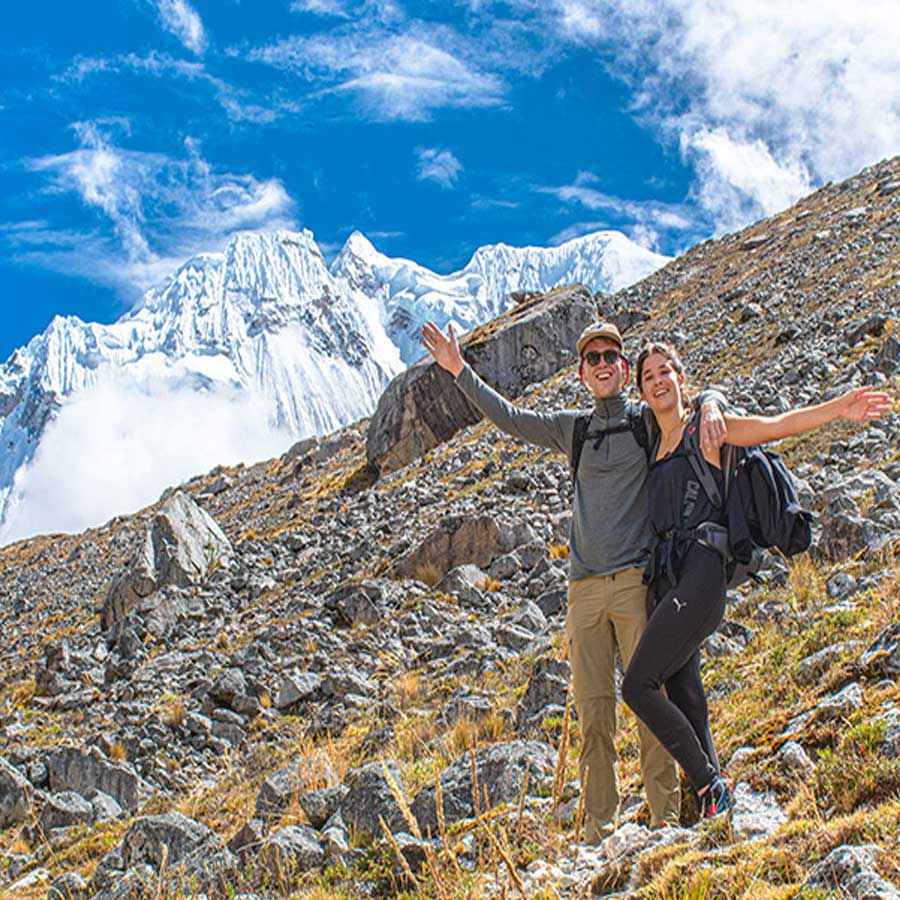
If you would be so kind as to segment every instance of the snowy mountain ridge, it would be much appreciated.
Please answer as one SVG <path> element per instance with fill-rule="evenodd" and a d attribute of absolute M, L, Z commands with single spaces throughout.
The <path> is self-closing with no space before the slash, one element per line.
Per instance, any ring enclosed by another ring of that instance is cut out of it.
<path fill-rule="evenodd" d="M 429 318 L 443 327 L 451 320 L 461 333 L 508 310 L 514 291 L 544 291 L 563 283 L 582 282 L 595 291 L 613 292 L 651 273 L 669 260 L 636 245 L 618 232 L 597 232 L 551 248 L 516 248 L 501 244 L 479 248 L 464 269 L 442 276 L 412 261 L 382 255 L 360 232 L 353 233 L 329 267 L 310 231 L 238 232 L 221 253 L 204 253 L 185 262 L 163 284 L 147 292 L 141 306 L 108 326 L 57 315 L 44 332 L 16 351 L 0 369 L 0 539 L 7 540 L 47 528 L 77 529 L 123 509 L 125 504 L 147 502 L 173 480 L 220 462 L 236 462 L 253 453 L 278 451 L 269 446 L 276 435 L 281 445 L 314 434 L 325 434 L 370 414 L 388 380 L 421 355 L 419 328 Z M 42 469 L 71 465 L 72 443 L 93 445 L 88 466 L 74 466 L 84 483 L 98 482 L 90 497 L 110 494 L 110 502 L 88 517 L 23 514 L 41 491 L 48 497 L 68 490 L 55 474 L 53 492 Z M 175 431 L 192 423 L 206 423 L 188 452 L 164 465 Z M 129 492 L 115 500 L 116 489 L 107 483 L 116 469 L 103 461 L 115 449 L 120 480 L 129 481 Z M 217 445 L 203 446 L 224 420 L 233 421 Z M 157 433 L 142 433 L 142 424 L 157 422 Z M 154 466 L 140 466 L 144 454 L 152 454 Z M 169 421 L 175 409 L 189 422 Z"/>

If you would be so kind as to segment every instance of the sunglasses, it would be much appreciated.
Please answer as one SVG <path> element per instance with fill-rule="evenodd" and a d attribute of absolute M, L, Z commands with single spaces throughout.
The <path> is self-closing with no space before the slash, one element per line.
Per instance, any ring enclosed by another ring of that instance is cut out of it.
<path fill-rule="evenodd" d="M 583 358 L 589 366 L 595 366 L 600 363 L 601 359 L 608 365 L 615 365 L 621 357 L 620 353 L 613 349 L 605 349 L 601 351 L 590 351 L 584 354 Z"/>

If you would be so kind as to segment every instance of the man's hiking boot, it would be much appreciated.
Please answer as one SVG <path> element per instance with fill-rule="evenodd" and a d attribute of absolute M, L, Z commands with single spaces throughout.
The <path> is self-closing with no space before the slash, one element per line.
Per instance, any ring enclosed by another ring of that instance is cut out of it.
<path fill-rule="evenodd" d="M 733 807 L 733 797 L 730 784 L 723 778 L 717 775 L 713 780 L 707 790 L 700 799 L 701 803 L 701 818 L 706 819 L 728 812 Z"/>

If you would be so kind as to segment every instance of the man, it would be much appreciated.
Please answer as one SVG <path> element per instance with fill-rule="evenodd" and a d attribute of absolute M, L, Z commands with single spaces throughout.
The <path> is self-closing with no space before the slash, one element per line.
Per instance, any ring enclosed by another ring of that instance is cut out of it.
<path fill-rule="evenodd" d="M 575 476 L 573 511 L 569 540 L 570 561 L 566 631 L 576 707 L 583 735 L 578 768 L 585 796 L 585 841 L 597 842 L 613 831 L 619 801 L 615 763 L 616 698 L 615 693 L 615 653 L 617 646 L 626 668 L 646 623 L 646 590 L 641 580 L 650 542 L 646 486 L 647 456 L 630 424 L 635 410 L 622 389 L 629 373 L 621 336 L 613 323 L 594 323 L 584 330 L 577 342 L 581 379 L 594 397 L 595 404 Z M 572 461 L 573 437 L 580 413 L 571 409 L 542 413 L 517 408 L 488 386 L 464 361 L 451 325 L 446 336 L 430 321 L 422 328 L 423 344 L 438 364 L 452 374 L 463 393 L 497 427 L 518 439 L 562 452 Z M 653 827 L 678 824 L 681 791 L 674 761 L 640 721 L 641 769 Z M 720 395 L 704 398 L 700 441 L 721 445 L 725 424 L 719 409 Z"/>

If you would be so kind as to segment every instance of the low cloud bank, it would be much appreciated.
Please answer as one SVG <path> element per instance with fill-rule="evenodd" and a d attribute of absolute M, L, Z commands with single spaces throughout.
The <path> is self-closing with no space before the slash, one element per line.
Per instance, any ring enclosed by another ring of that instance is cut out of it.
<path fill-rule="evenodd" d="M 262 395 L 234 388 L 209 387 L 196 391 L 185 390 L 184 382 L 160 377 L 137 381 L 109 375 L 68 402 L 46 430 L 34 459 L 17 475 L 6 522 L 0 531 L 0 541 L 4 544 L 40 533 L 80 531 L 103 523 L 115 515 L 133 512 L 156 500 L 163 491 L 219 464 L 256 461 L 279 455 L 293 440 L 287 431 L 271 427 L 272 411 Z"/>

